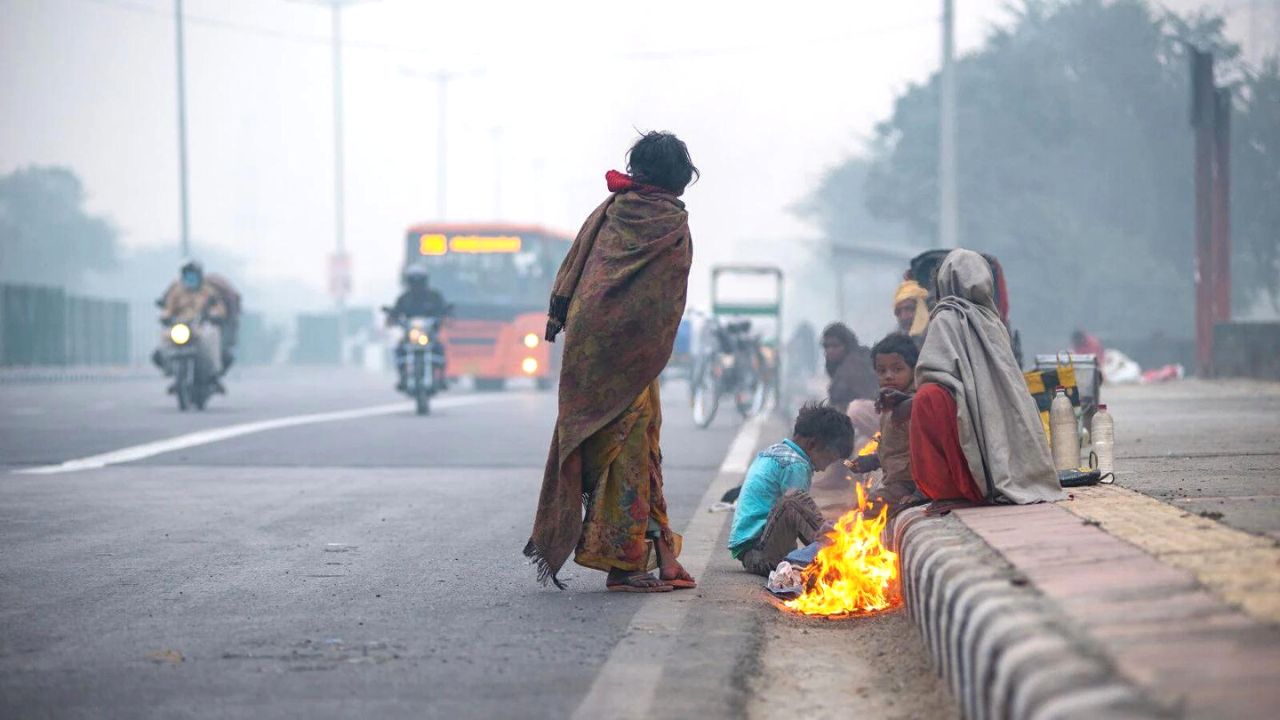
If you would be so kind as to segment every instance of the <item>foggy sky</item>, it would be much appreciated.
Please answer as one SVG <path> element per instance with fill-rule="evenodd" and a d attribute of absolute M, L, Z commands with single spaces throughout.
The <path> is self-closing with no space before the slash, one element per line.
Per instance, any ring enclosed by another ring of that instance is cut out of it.
<path fill-rule="evenodd" d="M 347 237 L 355 268 L 354 301 L 383 302 L 394 289 L 406 225 L 436 217 L 436 84 L 404 72 L 458 71 L 448 98 L 449 220 L 503 220 L 538 223 L 571 233 L 605 194 L 603 172 L 620 167 L 637 128 L 673 130 L 686 140 L 705 178 L 687 192 L 697 258 L 693 279 L 695 303 L 712 261 L 794 257 L 796 240 L 817 235 L 788 212 L 826 169 L 856 149 L 907 83 L 924 79 L 938 65 L 938 2 L 810 2 L 783 11 L 777 2 L 527 3 L 384 0 L 351 6 L 344 14 Z M 247 257 L 257 277 L 285 276 L 322 289 L 334 235 L 330 18 L 327 8 L 288 0 L 188 0 L 186 32 L 192 237 L 196 248 L 214 244 Z M 172 3 L 167 0 L 0 0 L 0 174 L 31 163 L 68 165 L 84 179 L 91 209 L 116 221 L 127 245 L 174 244 L 178 233 L 176 109 Z M 991 23 L 1003 18 L 1003 0 L 959 0 L 957 30 L 959 51 L 979 45 Z"/>

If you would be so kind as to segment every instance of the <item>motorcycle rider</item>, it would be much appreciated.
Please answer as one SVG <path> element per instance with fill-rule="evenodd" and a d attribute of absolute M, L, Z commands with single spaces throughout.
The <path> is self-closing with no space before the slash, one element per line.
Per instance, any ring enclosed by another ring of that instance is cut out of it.
<path fill-rule="evenodd" d="M 227 278 L 219 274 L 211 272 L 203 272 L 204 281 L 219 297 L 226 311 L 220 327 L 222 348 L 221 357 L 222 366 L 221 375 L 225 375 L 235 360 L 234 351 L 237 344 L 242 302 L 241 295 Z M 179 279 L 172 282 L 166 290 L 160 301 L 162 306 L 167 303 L 170 295 L 182 287 L 182 281 Z"/>
<path fill-rule="evenodd" d="M 438 319 L 442 322 L 449 309 L 442 295 L 429 285 L 429 275 L 426 269 L 419 265 L 411 265 L 404 273 L 405 290 L 397 299 L 387 316 L 386 323 L 388 327 L 398 324 L 402 318 L 423 317 Z M 407 350 L 401 342 L 396 346 L 395 359 L 399 377 L 396 389 L 403 392 L 407 390 L 408 382 Z M 437 343 L 433 345 L 433 352 L 441 369 L 439 380 L 443 381 L 443 346 Z"/>
<path fill-rule="evenodd" d="M 194 326 L 200 325 L 201 346 L 204 354 L 204 361 L 210 369 L 212 384 L 217 391 L 226 392 L 218 379 L 223 370 L 223 350 L 221 326 L 228 316 L 227 306 L 221 294 L 206 278 L 201 263 L 195 260 L 190 260 L 181 265 L 178 282 L 170 286 L 163 298 L 161 317 L 167 322 L 181 322 Z M 157 350 L 153 356 L 153 361 L 167 372 L 161 352 Z"/>

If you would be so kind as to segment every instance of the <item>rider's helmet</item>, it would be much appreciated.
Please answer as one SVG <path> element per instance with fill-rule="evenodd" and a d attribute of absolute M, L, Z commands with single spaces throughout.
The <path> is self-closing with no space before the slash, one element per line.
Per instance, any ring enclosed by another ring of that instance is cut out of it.
<path fill-rule="evenodd" d="M 204 275 L 202 264 L 196 260 L 188 260 L 180 267 L 180 279 L 184 286 L 191 290 L 196 290 L 200 288 L 203 283 Z"/>
<path fill-rule="evenodd" d="M 426 288 L 428 280 L 428 273 L 425 267 L 418 265 L 412 265 L 405 270 L 404 277 L 406 283 L 411 290 L 421 290 Z"/>

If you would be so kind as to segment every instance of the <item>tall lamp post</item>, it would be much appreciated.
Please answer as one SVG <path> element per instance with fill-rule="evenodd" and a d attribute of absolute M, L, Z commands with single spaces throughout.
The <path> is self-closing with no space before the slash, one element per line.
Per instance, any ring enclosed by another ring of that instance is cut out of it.
<path fill-rule="evenodd" d="M 939 245 L 944 248 L 955 248 L 959 245 L 958 230 L 957 203 L 955 106 L 956 98 L 954 56 L 954 0 L 943 0 L 940 88 L 939 157 Z"/>
<path fill-rule="evenodd" d="M 188 187 L 186 111 L 185 90 L 185 62 L 183 8 L 183 0 L 174 0 L 177 91 L 177 105 L 179 164 L 180 214 L 180 239 L 183 258 L 190 256 Z"/>
<path fill-rule="evenodd" d="M 408 67 L 402 67 L 400 71 L 404 76 L 433 80 L 437 85 L 437 104 L 438 118 L 437 122 L 436 205 L 436 219 L 443 223 L 447 218 L 447 133 L 448 125 L 447 97 L 450 82 L 461 77 L 477 77 L 486 74 L 484 69 L 461 71 L 441 70 L 433 72 L 421 72 Z"/>
<path fill-rule="evenodd" d="M 347 335 L 347 316 L 345 299 L 350 289 L 350 263 L 345 246 L 344 151 L 344 127 L 342 69 L 342 47 L 341 22 L 344 0 L 331 0 L 332 29 L 332 45 L 334 153 L 334 169 L 335 251 L 331 261 L 330 276 L 330 288 L 336 303 L 339 358 L 339 365 L 345 365 L 347 361 L 345 346 Z"/>
<path fill-rule="evenodd" d="M 345 300 L 351 289 L 351 262 L 346 250 L 345 235 L 344 138 L 343 70 L 342 61 L 342 11 L 346 6 L 373 0 L 309 0 L 316 4 L 329 6 L 331 14 L 331 25 L 334 149 L 334 229 L 335 237 L 334 252 L 330 259 L 329 274 L 329 287 L 336 304 L 339 357 L 339 363 L 345 365 L 347 361 L 345 346 L 347 335 L 347 316 Z"/>

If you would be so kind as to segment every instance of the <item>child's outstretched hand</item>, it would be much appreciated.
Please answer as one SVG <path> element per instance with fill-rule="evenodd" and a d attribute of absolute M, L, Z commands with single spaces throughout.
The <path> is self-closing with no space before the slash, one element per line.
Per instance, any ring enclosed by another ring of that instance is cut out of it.
<path fill-rule="evenodd" d="M 878 411 L 882 412 L 893 409 L 903 402 L 910 399 L 912 396 L 893 387 L 885 387 L 880 390 L 876 405 Z"/>
<path fill-rule="evenodd" d="M 873 454 L 858 457 L 843 461 L 846 468 L 855 473 L 868 473 L 880 468 L 881 464 L 878 454 L 872 453 Z"/>

